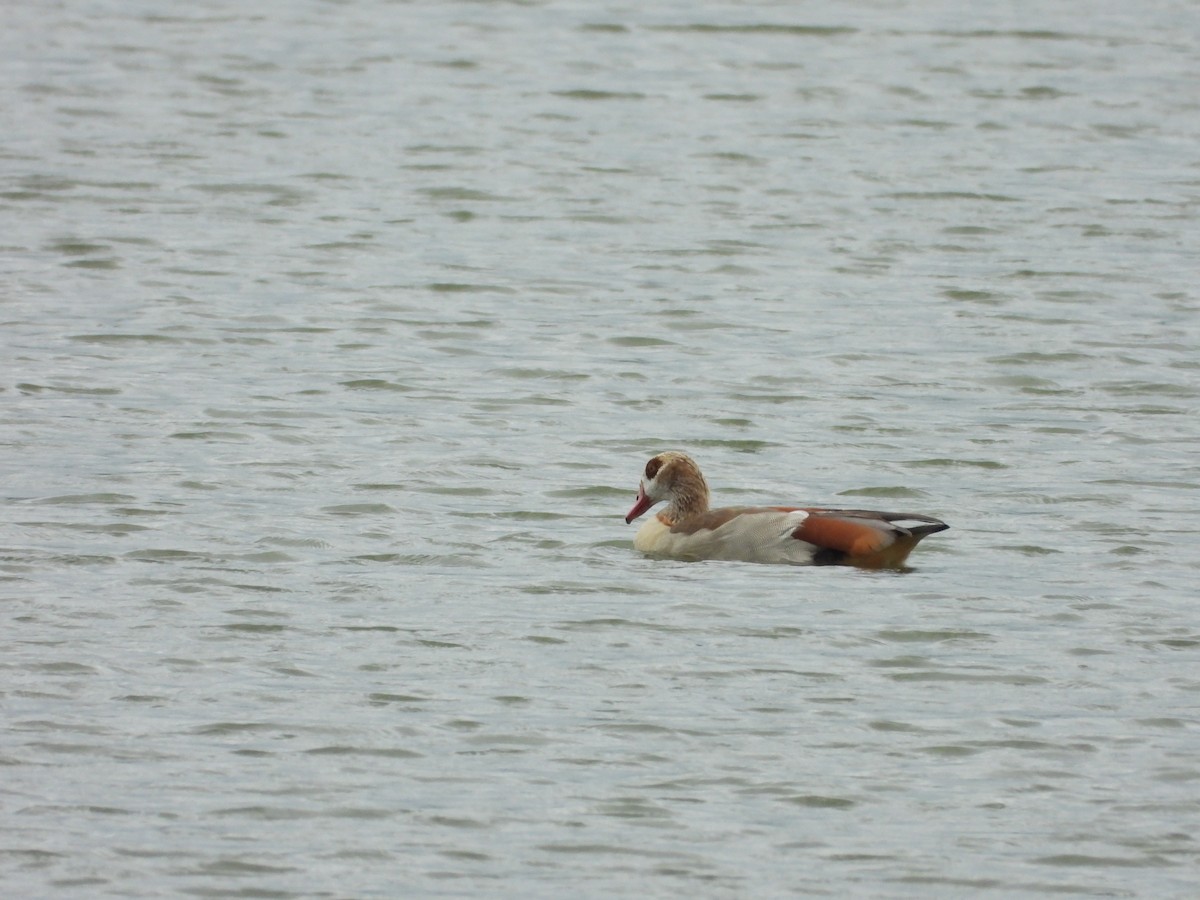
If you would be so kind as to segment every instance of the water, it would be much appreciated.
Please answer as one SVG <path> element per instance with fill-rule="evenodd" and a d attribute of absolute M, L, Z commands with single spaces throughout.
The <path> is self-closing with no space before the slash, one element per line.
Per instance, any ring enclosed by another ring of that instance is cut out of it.
<path fill-rule="evenodd" d="M 6 896 L 948 896 L 985 895 L 1192 896 L 1200 835 L 1196 597 L 1198 332 L 1196 288 L 1200 52 L 1194 4 L 1098 2 L 1084 11 L 1023 2 L 979 10 L 929 4 L 232 3 L 216 0 L 169 12 L 150 2 L 9 5 L 0 32 L 2 587 L 0 862 Z M 954 529 L 923 542 L 908 573 L 653 561 L 634 555 L 623 519 L 646 457 L 672 447 L 698 458 L 720 503 L 795 502 L 910 509 L 944 517 Z"/>

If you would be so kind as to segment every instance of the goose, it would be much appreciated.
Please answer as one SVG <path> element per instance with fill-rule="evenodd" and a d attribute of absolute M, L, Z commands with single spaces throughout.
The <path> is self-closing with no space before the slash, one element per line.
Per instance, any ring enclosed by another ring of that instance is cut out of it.
<path fill-rule="evenodd" d="M 850 509 L 783 506 L 734 507 L 710 508 L 710 490 L 696 462 L 685 453 L 667 450 L 646 462 L 635 504 L 624 518 L 628 525 L 661 501 L 668 505 L 641 525 L 634 538 L 634 548 L 648 555 L 681 560 L 723 560 L 804 565 L 848 565 L 866 568 L 901 568 L 909 554 L 924 537 L 950 528 L 945 522 L 927 515 Z"/>

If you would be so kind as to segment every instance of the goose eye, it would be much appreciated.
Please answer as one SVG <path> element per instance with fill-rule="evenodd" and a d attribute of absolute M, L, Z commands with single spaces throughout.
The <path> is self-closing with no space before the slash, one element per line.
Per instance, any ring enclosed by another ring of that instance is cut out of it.
<path fill-rule="evenodd" d="M 646 478 L 653 480 L 662 466 L 662 461 L 659 457 L 655 457 L 648 461 L 645 470 L 645 474 Z"/>

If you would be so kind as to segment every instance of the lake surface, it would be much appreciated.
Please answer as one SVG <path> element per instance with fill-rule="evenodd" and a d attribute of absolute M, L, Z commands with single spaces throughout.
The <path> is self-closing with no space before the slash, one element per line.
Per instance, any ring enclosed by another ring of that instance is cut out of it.
<path fill-rule="evenodd" d="M 1194 896 L 1200 875 L 1200 294 L 1200 10 L 1191 2 L 1058 4 L 808 3 L 197 2 L 64 2 L 6 5 L 0 16 L 0 610 L 0 881 L 7 897 L 791 896 Z M 720 503 L 808 503 L 909 510 L 944 517 L 953 529 L 925 540 L 904 572 L 655 561 L 634 553 L 624 520 L 647 457 L 673 447 L 698 458 Z"/>

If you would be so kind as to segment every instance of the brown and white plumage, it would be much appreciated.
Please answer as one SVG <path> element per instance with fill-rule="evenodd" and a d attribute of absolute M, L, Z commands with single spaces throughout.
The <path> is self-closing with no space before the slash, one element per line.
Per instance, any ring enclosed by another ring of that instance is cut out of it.
<path fill-rule="evenodd" d="M 641 526 L 634 539 L 635 548 L 647 554 L 687 560 L 709 559 L 816 565 L 843 564 L 870 568 L 899 567 L 922 538 L 950 527 L 938 519 L 919 514 L 782 506 L 709 508 L 710 490 L 694 459 L 678 451 L 666 451 L 648 461 L 641 480 L 637 501 L 625 518 L 628 524 L 659 502 L 667 502 L 667 506 Z"/>

